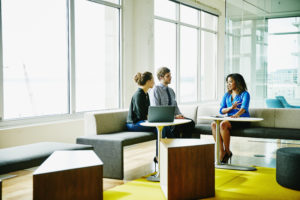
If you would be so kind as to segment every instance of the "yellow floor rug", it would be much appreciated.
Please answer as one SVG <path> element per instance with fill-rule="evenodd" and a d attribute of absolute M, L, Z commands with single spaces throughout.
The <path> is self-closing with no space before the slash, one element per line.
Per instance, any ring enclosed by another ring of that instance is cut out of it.
<path fill-rule="evenodd" d="M 248 199 L 249 200 L 259 200 L 257 199 L 266 200 L 300 200 L 300 191 L 293 190 L 282 187 L 276 181 L 276 172 L 274 168 L 269 168 L 257 167 L 257 171 L 244 171 L 228 170 L 216 169 L 215 197 L 206 199 L 217 199 L 240 200 Z M 166 199 L 160 187 L 160 183 L 147 181 L 144 177 L 139 179 L 135 180 L 106 191 L 104 191 L 104 199 L 115 200 L 164 200 Z"/>

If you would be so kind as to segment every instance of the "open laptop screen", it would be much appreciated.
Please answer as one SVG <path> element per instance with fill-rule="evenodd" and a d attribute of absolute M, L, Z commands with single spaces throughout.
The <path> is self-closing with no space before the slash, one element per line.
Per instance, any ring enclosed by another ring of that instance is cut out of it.
<path fill-rule="evenodd" d="M 175 107 L 176 106 L 149 106 L 148 111 L 148 121 L 151 122 L 172 122 L 174 121 Z"/>

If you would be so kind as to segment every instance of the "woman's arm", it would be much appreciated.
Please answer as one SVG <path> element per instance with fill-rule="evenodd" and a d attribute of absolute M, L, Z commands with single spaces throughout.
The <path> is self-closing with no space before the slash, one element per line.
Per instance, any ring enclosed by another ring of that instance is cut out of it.
<path fill-rule="evenodd" d="M 240 110 L 237 113 L 231 116 L 233 118 L 237 118 L 239 117 L 249 109 L 250 97 L 249 93 L 246 91 L 245 91 L 242 96 L 242 102 L 239 104 L 241 104 L 241 108 L 240 109 L 236 108 L 236 109 Z"/>
<path fill-rule="evenodd" d="M 229 112 L 234 109 L 239 109 L 236 107 L 242 103 L 235 102 L 231 107 L 225 108 L 222 109 L 222 113 L 225 114 Z"/>
<path fill-rule="evenodd" d="M 235 114 L 230 117 L 235 118 L 241 117 L 239 116 L 242 115 L 244 113 L 245 113 L 246 110 L 242 108 L 240 109 L 239 110 L 236 114 Z"/>

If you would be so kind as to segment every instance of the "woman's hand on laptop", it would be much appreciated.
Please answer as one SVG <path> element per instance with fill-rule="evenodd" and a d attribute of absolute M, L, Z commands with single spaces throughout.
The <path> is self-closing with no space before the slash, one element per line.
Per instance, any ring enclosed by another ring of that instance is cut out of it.
<path fill-rule="evenodd" d="M 184 119 L 184 116 L 180 114 L 178 115 L 177 116 L 176 114 L 175 119 Z"/>

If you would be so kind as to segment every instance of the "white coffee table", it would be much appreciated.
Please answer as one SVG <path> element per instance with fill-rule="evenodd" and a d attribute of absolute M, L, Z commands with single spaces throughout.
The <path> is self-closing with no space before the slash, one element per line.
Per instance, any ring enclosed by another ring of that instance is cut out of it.
<path fill-rule="evenodd" d="M 157 132 L 158 146 L 157 144 L 158 152 L 158 170 L 156 174 L 147 178 L 147 180 L 157 182 L 161 181 L 160 180 L 160 146 L 160 142 L 162 134 L 162 131 L 165 126 L 171 126 L 183 124 L 191 122 L 191 120 L 189 119 L 174 119 L 174 121 L 172 122 L 150 122 L 146 121 L 140 124 L 140 125 L 150 127 L 155 127 L 157 128 Z"/>
<path fill-rule="evenodd" d="M 254 122 L 261 121 L 264 119 L 262 118 L 244 117 L 235 118 L 227 117 L 208 116 L 199 116 L 198 119 L 202 119 L 215 121 L 216 123 L 216 136 L 215 155 L 216 163 L 215 167 L 217 168 L 226 169 L 231 169 L 247 171 L 253 171 L 257 169 L 254 167 L 241 166 L 237 165 L 225 164 L 221 164 L 220 160 L 219 159 L 219 142 L 220 128 L 220 124 L 221 122 L 226 120 L 230 121 L 243 122 Z"/>

